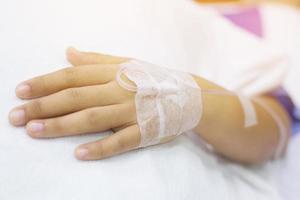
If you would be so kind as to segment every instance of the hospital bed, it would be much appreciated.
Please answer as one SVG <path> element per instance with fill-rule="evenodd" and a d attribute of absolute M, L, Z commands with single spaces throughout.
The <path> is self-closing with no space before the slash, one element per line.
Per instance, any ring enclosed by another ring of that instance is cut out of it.
<path fill-rule="evenodd" d="M 83 162 L 76 160 L 73 156 L 73 150 L 77 145 L 103 137 L 111 132 L 81 136 L 44 140 L 34 140 L 26 134 L 24 128 L 14 128 L 8 124 L 7 115 L 10 109 L 21 102 L 14 95 L 15 86 L 22 80 L 41 74 L 56 70 L 69 65 L 65 60 L 64 51 L 70 45 L 86 50 L 103 52 L 117 55 L 132 56 L 166 66 L 191 66 L 189 56 L 183 49 L 188 45 L 177 39 L 181 37 L 178 27 L 171 25 L 168 13 L 171 9 L 181 9 L 191 2 L 178 0 L 180 1 L 98 0 L 77 1 L 63 0 L 39 1 L 35 0 L 21 1 L 0 1 L 0 53 L 1 57 L 0 72 L 1 91 L 0 110 L 0 200 L 34 199 L 70 199 L 74 200 L 89 199 L 212 199 L 244 200 L 263 199 L 297 199 L 300 195 L 298 187 L 300 159 L 299 154 L 300 134 L 293 139 L 287 157 L 281 161 L 268 163 L 261 166 L 246 167 L 226 160 L 202 148 L 203 141 L 190 132 L 169 143 L 138 150 L 101 161 Z M 296 84 L 292 90 L 298 89 Z"/>

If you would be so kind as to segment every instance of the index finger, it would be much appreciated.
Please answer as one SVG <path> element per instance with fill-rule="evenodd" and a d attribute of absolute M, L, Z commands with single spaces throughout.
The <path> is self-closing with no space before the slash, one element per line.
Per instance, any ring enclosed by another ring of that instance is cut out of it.
<path fill-rule="evenodd" d="M 114 79 L 116 73 L 118 69 L 118 65 L 114 64 L 97 64 L 95 65 L 88 65 L 84 67 L 80 68 L 69 67 L 55 72 L 33 78 L 29 80 L 25 81 L 17 86 L 16 90 L 16 94 L 19 98 L 26 99 L 30 99 L 48 95 L 59 91 L 65 89 L 75 87 L 79 87 L 100 84 L 104 84 Z"/>
<path fill-rule="evenodd" d="M 124 62 L 129 59 L 128 58 L 116 56 L 113 56 L 99 53 L 89 52 L 78 51 L 78 50 L 72 47 L 71 47 L 67 49 L 66 53 L 68 61 L 74 66 L 78 66 L 92 64 L 119 64 Z"/>

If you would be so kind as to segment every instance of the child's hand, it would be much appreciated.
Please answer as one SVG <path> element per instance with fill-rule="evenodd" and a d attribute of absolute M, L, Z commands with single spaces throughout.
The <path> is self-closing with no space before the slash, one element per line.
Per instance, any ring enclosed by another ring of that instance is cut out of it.
<path fill-rule="evenodd" d="M 115 133 L 103 139 L 82 145 L 77 148 L 75 152 L 76 157 L 83 160 L 90 160 L 99 159 L 137 148 L 140 143 L 141 136 L 136 121 L 135 101 L 134 100 L 135 93 L 126 90 L 119 86 L 115 79 L 115 75 L 119 68 L 118 64 L 127 61 L 127 58 L 115 57 L 92 53 L 87 53 L 79 52 L 72 48 L 67 50 L 67 56 L 70 63 L 77 67 L 69 67 L 56 72 L 33 78 L 22 83 L 16 88 L 16 95 L 22 99 L 29 99 L 29 102 L 15 108 L 10 112 L 9 117 L 10 122 L 15 126 L 26 126 L 28 134 L 34 138 L 49 138 L 76 135 L 87 133 L 105 131 L 111 129 L 115 131 Z"/>

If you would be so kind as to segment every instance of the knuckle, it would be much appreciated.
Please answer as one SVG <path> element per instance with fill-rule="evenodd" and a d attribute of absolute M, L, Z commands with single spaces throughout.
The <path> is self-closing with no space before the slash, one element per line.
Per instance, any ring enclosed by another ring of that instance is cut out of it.
<path fill-rule="evenodd" d="M 41 77 L 37 77 L 36 80 L 37 81 L 34 81 L 31 85 L 31 87 L 35 88 L 37 87 L 41 88 L 41 90 L 47 91 L 48 89 L 48 85 L 47 78 L 44 76 L 39 76 Z"/>
<path fill-rule="evenodd" d="M 50 126 L 53 131 L 58 134 L 63 133 L 65 130 L 65 125 L 66 127 L 65 123 L 62 123 L 62 121 L 58 119 L 53 119 L 47 123 L 50 124 L 47 126 Z"/>
<path fill-rule="evenodd" d="M 62 69 L 62 73 L 63 79 L 67 85 L 72 85 L 76 84 L 77 80 L 77 74 L 74 68 L 67 68 L 63 70 Z"/>
<path fill-rule="evenodd" d="M 99 142 L 95 148 L 94 147 L 94 151 L 95 157 L 100 158 L 106 157 L 105 156 L 104 151 L 104 147 L 102 142 Z"/>
<path fill-rule="evenodd" d="M 30 113 L 33 117 L 38 115 L 42 114 L 44 110 L 43 108 L 43 104 L 41 100 L 35 100 L 31 102 L 27 108 L 28 112 L 26 113 Z"/>
<path fill-rule="evenodd" d="M 73 100 L 77 100 L 81 98 L 82 96 L 80 90 L 75 88 L 69 88 L 71 89 L 67 89 L 66 92 L 68 97 Z"/>
<path fill-rule="evenodd" d="M 88 125 L 94 127 L 98 125 L 99 123 L 98 117 L 99 113 L 98 112 L 94 110 L 89 110 L 91 111 L 88 111 L 86 118 Z"/>
<path fill-rule="evenodd" d="M 133 112 L 136 111 L 136 105 L 134 101 L 132 101 L 128 103 L 127 105 L 128 107 L 126 108 Z"/>
<path fill-rule="evenodd" d="M 111 84 L 114 89 L 115 90 L 119 92 L 117 93 L 119 93 L 122 100 L 125 101 L 129 101 L 134 100 L 134 98 L 136 94 L 136 92 L 129 91 L 121 86 L 115 79 Z"/>
<path fill-rule="evenodd" d="M 118 153 L 126 150 L 127 146 L 126 145 L 126 141 L 121 137 L 117 137 L 115 138 L 116 144 L 116 145 L 114 149 L 113 150 L 114 153 Z"/>
<path fill-rule="evenodd" d="M 129 120 L 126 122 L 130 123 L 128 122 L 136 122 L 137 118 L 136 113 L 136 107 L 135 102 L 128 102 L 127 104 L 126 102 L 125 108 L 125 112 L 129 114 L 126 115 L 128 116 L 127 120 Z"/>

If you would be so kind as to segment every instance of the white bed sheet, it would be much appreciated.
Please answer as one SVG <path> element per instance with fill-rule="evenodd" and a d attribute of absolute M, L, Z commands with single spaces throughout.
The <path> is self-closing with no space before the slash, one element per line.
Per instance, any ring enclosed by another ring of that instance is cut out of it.
<path fill-rule="evenodd" d="M 64 0 L 39 1 L 35 0 L 22 1 L 13 0 L 0 2 L 0 51 L 1 58 L 0 71 L 1 91 L 0 110 L 0 199 L 28 199 L 32 200 L 47 199 L 158 199 L 250 199 L 280 199 L 276 185 L 274 173 L 276 169 L 276 163 L 270 163 L 264 166 L 248 168 L 226 161 L 199 148 L 201 141 L 192 133 L 187 134 L 170 143 L 132 152 L 108 159 L 94 162 L 79 162 L 72 155 L 74 147 L 85 142 L 97 139 L 109 133 L 47 140 L 33 140 L 26 135 L 23 128 L 13 128 L 8 124 L 6 116 L 10 108 L 20 103 L 13 93 L 16 84 L 21 80 L 57 69 L 67 64 L 64 57 L 64 49 L 70 45 L 89 50 L 101 51 L 116 54 L 133 56 L 159 64 L 170 66 L 183 66 L 191 64 L 180 40 L 178 30 L 171 25 L 168 13 L 172 7 L 166 3 L 172 3 L 176 7 L 185 6 L 185 1 L 164 1 L 160 8 L 155 6 L 158 1 L 118 0 L 105 1 L 97 0 L 78 1 Z"/>
<path fill-rule="evenodd" d="M 267 36 L 267 43 L 274 48 L 283 50 L 290 58 L 290 69 L 287 75 L 287 78 L 284 84 L 285 87 L 293 97 L 299 108 L 300 104 L 300 88 L 299 86 L 300 70 L 300 10 L 295 8 L 272 5 L 265 5 L 263 9 L 264 11 L 264 17 L 266 26 L 265 29 Z M 288 200 L 298 200 L 300 197 L 300 157 L 300 133 L 297 133 L 291 140 L 286 158 L 278 173 L 278 181 L 279 189 L 283 199 Z"/>

